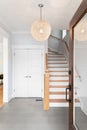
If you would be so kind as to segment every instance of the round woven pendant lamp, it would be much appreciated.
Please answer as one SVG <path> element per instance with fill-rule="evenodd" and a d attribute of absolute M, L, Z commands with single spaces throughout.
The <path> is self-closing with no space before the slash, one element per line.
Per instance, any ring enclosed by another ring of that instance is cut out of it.
<path fill-rule="evenodd" d="M 37 5 L 40 7 L 40 20 L 38 20 L 34 22 L 33 23 L 31 27 L 31 33 L 34 39 L 36 39 L 38 41 L 43 41 L 47 40 L 51 33 L 51 27 L 49 23 L 47 21 L 43 20 L 42 19 L 42 9 L 43 5 L 41 4 Z"/>

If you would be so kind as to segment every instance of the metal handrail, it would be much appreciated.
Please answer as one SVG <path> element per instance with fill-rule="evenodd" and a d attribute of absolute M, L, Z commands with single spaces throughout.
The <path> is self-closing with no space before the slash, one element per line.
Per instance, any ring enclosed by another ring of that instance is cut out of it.
<path fill-rule="evenodd" d="M 63 42 L 64 42 L 68 52 L 69 52 L 69 48 L 65 40 L 58 38 L 52 35 L 49 36 L 53 37 L 59 41 L 59 40 Z"/>

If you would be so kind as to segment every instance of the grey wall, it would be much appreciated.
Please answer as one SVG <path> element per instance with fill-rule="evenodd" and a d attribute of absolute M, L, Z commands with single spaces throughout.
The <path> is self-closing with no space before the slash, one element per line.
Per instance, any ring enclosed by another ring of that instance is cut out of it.
<path fill-rule="evenodd" d="M 48 40 L 48 48 L 52 49 L 53 51 L 58 52 L 59 45 L 61 41 L 59 41 L 56 39 L 50 36 Z M 56 37 L 60 39 L 62 38 L 62 30 L 55 29 L 54 31 L 53 29 L 51 34 Z"/>
<path fill-rule="evenodd" d="M 68 65 L 69 63 L 69 51 L 67 49 L 65 45 L 63 47 L 65 48 L 63 49 L 64 51 L 65 56 L 67 60 Z M 65 41 L 68 47 L 69 47 L 69 42 L 70 44 L 69 39 L 69 30 L 67 30 L 66 33 L 67 33 L 63 40 Z"/>
<path fill-rule="evenodd" d="M 66 42 L 69 48 L 69 30 L 67 30 L 67 34 L 64 38 L 64 39 Z"/>
<path fill-rule="evenodd" d="M 69 62 L 69 52 L 67 50 L 66 46 L 64 42 L 60 40 L 58 40 L 50 36 L 48 42 L 48 47 L 52 50 L 61 54 L 64 54 L 66 58 L 67 62 L 68 64 Z M 62 31 L 60 30 L 56 31 L 58 30 L 54 30 L 52 34 L 52 35 L 61 39 L 62 39 Z M 67 34 L 65 38 L 64 39 L 67 43 L 68 47 L 69 45 L 69 34 L 68 36 L 69 32 L 67 30 Z"/>
<path fill-rule="evenodd" d="M 59 38 L 62 39 L 62 30 L 55 29 L 53 30 L 52 30 L 51 34 L 54 36 Z"/>

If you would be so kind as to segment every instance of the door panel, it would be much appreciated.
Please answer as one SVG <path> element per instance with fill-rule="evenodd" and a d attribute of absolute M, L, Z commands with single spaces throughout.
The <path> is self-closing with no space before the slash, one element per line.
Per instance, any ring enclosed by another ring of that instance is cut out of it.
<path fill-rule="evenodd" d="M 15 75 L 14 74 L 15 82 L 15 96 L 18 97 L 41 97 L 41 91 L 42 75 L 42 61 L 41 50 L 16 50 L 15 53 L 15 73 L 14 71 Z"/>
<path fill-rule="evenodd" d="M 30 91 L 30 97 L 41 97 L 41 82 L 42 78 L 41 73 L 42 69 L 41 71 L 42 67 L 42 63 L 41 50 L 31 50 L 30 49 L 29 54 L 31 58 L 30 67 L 30 73 L 31 77 L 30 80 L 31 84 Z"/>
<path fill-rule="evenodd" d="M 34 73 L 33 72 L 32 77 L 30 80 L 31 84 L 30 82 L 31 85 L 30 90 L 30 97 L 41 97 L 41 79 L 40 81 L 41 77 L 41 73 Z"/>
<path fill-rule="evenodd" d="M 26 71 L 27 65 L 26 63 L 27 59 L 26 55 L 27 56 L 26 50 L 16 50 L 15 52 L 14 65 L 15 69 L 14 67 L 14 81 L 15 85 L 14 83 L 15 87 L 15 96 L 18 97 L 27 97 L 26 93 L 27 91 L 27 69 Z"/>

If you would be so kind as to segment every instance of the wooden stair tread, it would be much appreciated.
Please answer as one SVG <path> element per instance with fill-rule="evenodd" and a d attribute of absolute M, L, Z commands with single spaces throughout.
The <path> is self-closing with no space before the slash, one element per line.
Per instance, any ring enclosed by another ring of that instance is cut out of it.
<path fill-rule="evenodd" d="M 48 59 L 48 63 L 50 61 L 66 61 L 66 59 Z"/>
<path fill-rule="evenodd" d="M 69 82 L 69 80 L 49 80 L 49 82 Z"/>
<path fill-rule="evenodd" d="M 61 55 L 62 56 L 63 55 L 64 57 L 64 54 L 59 54 L 51 52 L 48 52 L 48 54 L 55 55 Z"/>
<path fill-rule="evenodd" d="M 78 103 L 80 102 L 79 99 L 75 99 L 75 102 Z"/>
<path fill-rule="evenodd" d="M 48 65 L 48 68 L 69 68 L 66 66 L 56 66 L 50 67 L 52 66 L 49 67 Z"/>
<path fill-rule="evenodd" d="M 55 56 L 48 55 L 48 58 L 65 58 L 65 56 L 57 56 L 53 55 Z"/>
<path fill-rule="evenodd" d="M 67 88 L 69 86 L 67 85 L 58 85 L 60 86 L 56 85 L 57 86 L 50 85 L 49 88 Z"/>
<path fill-rule="evenodd" d="M 48 61 L 48 64 L 67 64 L 67 62 L 62 63 L 64 62 L 59 63 L 61 62 L 58 63 L 56 62 L 54 63 L 49 63 Z"/>
<path fill-rule="evenodd" d="M 49 72 L 69 72 L 66 70 L 49 70 Z"/>
<path fill-rule="evenodd" d="M 66 59 L 64 58 L 51 58 L 49 59 L 48 57 L 48 61 L 52 60 L 53 61 L 57 60 L 60 61 L 58 60 L 62 61 L 66 61 Z"/>
<path fill-rule="evenodd" d="M 65 103 L 68 102 L 64 99 L 49 99 L 49 102 L 54 103 Z"/>
<path fill-rule="evenodd" d="M 65 58 L 66 60 L 65 56 L 62 56 L 58 55 L 60 56 L 54 55 L 48 55 L 48 58 Z"/>
<path fill-rule="evenodd" d="M 49 92 L 50 95 L 65 95 L 67 93 L 65 92 Z M 68 92 L 67 94 L 69 94 Z"/>
<path fill-rule="evenodd" d="M 48 55 L 48 59 L 67 59 L 64 57 L 49 57 Z"/>
<path fill-rule="evenodd" d="M 58 55 L 53 53 L 52 53 L 48 53 L 48 55 Z"/>
<path fill-rule="evenodd" d="M 50 77 L 69 77 L 69 75 L 50 75 Z"/>

